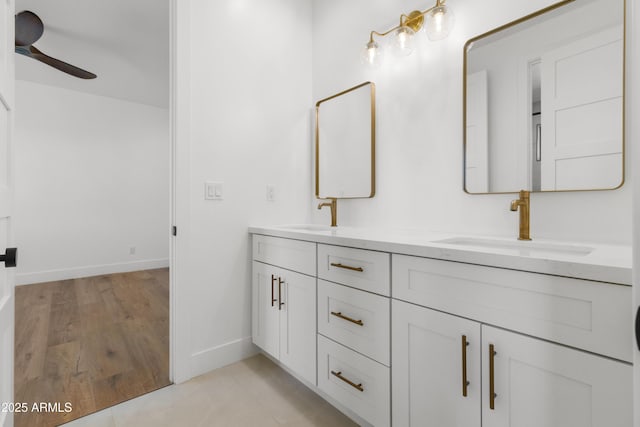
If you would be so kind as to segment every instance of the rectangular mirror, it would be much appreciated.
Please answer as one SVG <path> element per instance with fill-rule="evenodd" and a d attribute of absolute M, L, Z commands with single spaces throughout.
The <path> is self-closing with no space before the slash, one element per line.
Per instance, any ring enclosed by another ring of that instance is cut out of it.
<path fill-rule="evenodd" d="M 375 196 L 375 85 L 369 81 L 317 102 L 316 107 L 316 198 L 369 198 Z"/>
<path fill-rule="evenodd" d="M 624 90 L 625 0 L 568 0 L 556 4 L 470 40 L 465 45 L 464 62 L 464 190 L 473 194 L 516 192 L 523 189 L 535 192 L 616 189 L 624 183 Z"/>

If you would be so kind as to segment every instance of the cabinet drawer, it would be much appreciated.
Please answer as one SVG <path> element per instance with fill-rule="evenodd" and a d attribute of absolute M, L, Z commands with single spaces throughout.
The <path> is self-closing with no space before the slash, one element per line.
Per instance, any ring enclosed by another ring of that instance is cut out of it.
<path fill-rule="evenodd" d="M 318 332 L 383 364 L 389 366 L 390 362 L 390 299 L 385 297 L 346 287 L 321 280 L 318 280 Z"/>
<path fill-rule="evenodd" d="M 318 278 L 347 285 L 367 291 L 389 296 L 390 292 L 390 254 L 380 252 L 318 244 Z"/>
<path fill-rule="evenodd" d="M 627 361 L 632 361 L 632 346 L 629 338 L 632 334 L 631 291 L 630 287 L 555 276 L 393 254 L 393 297 L 486 323 L 498 326 Z"/>
<path fill-rule="evenodd" d="M 253 259 L 265 263 L 310 275 L 315 276 L 316 272 L 316 243 L 259 235 L 253 235 Z"/>
<path fill-rule="evenodd" d="M 318 334 L 318 387 L 338 402 L 351 410 L 368 422 L 376 426 L 390 426 L 390 369 Z"/>

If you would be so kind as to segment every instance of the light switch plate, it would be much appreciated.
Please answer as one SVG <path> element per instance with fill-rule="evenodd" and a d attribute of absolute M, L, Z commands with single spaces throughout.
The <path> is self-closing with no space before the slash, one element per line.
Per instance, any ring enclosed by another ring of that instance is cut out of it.
<path fill-rule="evenodd" d="M 205 200 L 222 200 L 224 195 L 223 188 L 223 182 L 205 182 Z"/>

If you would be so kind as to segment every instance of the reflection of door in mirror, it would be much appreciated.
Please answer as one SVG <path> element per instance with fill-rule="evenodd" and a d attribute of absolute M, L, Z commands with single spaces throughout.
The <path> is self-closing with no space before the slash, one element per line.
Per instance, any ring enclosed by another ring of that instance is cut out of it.
<path fill-rule="evenodd" d="M 488 121 L 487 84 L 487 74 L 485 70 L 467 75 L 467 91 L 470 102 L 467 106 L 466 115 L 466 134 L 467 154 L 465 160 L 465 175 L 468 179 L 467 184 L 467 191 L 473 193 L 485 193 L 489 191 L 488 150 L 488 131 L 487 127 Z"/>
<path fill-rule="evenodd" d="M 530 167 L 531 185 L 530 184 L 531 191 L 541 191 L 541 152 L 542 148 L 541 121 L 542 117 L 541 112 L 541 71 L 540 60 L 530 63 L 531 93 L 531 141 L 529 154 L 530 156 L 529 162 Z"/>
<path fill-rule="evenodd" d="M 621 79 L 612 79 L 610 75 L 622 75 L 622 28 L 618 27 L 593 34 L 544 53 L 542 57 L 542 99 L 546 112 L 542 120 L 545 145 L 542 158 L 542 190 L 558 190 L 604 188 L 613 188 L 620 184 L 621 179 L 620 166 L 622 162 L 622 103 L 623 87 Z"/>
<path fill-rule="evenodd" d="M 624 0 L 578 0 L 563 2 L 470 40 L 465 48 L 465 190 L 470 193 L 516 192 L 523 189 L 531 191 L 556 191 L 618 188 L 624 180 Z"/>

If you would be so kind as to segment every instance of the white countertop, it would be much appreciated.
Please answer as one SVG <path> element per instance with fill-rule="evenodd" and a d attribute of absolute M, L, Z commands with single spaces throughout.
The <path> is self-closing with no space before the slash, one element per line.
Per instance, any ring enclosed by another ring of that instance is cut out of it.
<path fill-rule="evenodd" d="M 632 250 L 631 246 L 576 242 L 557 241 L 535 239 L 531 242 L 519 242 L 515 239 L 499 238 L 484 236 L 461 235 L 419 230 L 395 230 L 376 228 L 337 227 L 329 230 L 320 226 L 292 225 L 274 226 L 249 226 L 250 233 L 365 249 L 504 268 L 626 285 L 632 285 Z M 481 241 L 487 239 L 497 245 L 473 245 L 474 240 Z M 538 249 L 547 245 L 553 248 L 561 248 L 557 252 Z M 463 241 L 464 245 L 441 241 L 448 239 Z M 500 247 L 503 242 L 507 247 Z M 581 252 L 583 248 L 589 249 Z"/>

